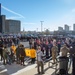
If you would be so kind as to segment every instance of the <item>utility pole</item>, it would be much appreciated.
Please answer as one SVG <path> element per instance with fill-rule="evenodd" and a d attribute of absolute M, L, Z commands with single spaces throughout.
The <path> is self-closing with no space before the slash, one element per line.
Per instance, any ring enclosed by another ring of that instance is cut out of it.
<path fill-rule="evenodd" d="M 43 22 L 45 21 L 40 21 L 41 23 L 41 31 L 42 33 L 43 26 Z"/>

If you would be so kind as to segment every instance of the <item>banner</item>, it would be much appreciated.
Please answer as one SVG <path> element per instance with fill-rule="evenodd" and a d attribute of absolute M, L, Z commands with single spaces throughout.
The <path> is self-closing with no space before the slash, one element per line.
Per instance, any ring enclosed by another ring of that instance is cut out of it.
<path fill-rule="evenodd" d="M 35 58 L 36 56 L 36 50 L 34 49 L 25 48 L 26 56 L 29 56 L 31 58 Z"/>

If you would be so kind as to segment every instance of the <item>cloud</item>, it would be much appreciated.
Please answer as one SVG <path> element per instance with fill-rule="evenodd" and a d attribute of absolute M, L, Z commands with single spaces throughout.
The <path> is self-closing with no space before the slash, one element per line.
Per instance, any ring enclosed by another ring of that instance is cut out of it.
<path fill-rule="evenodd" d="M 16 12 L 9 9 L 8 8 L 1 5 L 1 7 L 7 11 L 16 15 L 22 18 L 26 18 L 24 16 L 18 13 L 16 13 Z"/>
<path fill-rule="evenodd" d="M 6 19 L 19 19 L 23 17 L 12 16 L 10 17 L 6 17 Z"/>

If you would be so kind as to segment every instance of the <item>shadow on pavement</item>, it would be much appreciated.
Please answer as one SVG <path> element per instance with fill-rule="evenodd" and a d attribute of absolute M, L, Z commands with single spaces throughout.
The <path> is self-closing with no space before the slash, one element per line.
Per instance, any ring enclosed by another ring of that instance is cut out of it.
<path fill-rule="evenodd" d="M 21 71 L 23 71 L 21 70 L 27 67 L 28 66 L 33 64 L 28 64 L 24 66 L 19 64 L 16 64 L 15 62 L 10 65 L 5 65 L 5 69 L 6 68 L 9 75 L 13 74 L 14 75 L 14 73 Z"/>

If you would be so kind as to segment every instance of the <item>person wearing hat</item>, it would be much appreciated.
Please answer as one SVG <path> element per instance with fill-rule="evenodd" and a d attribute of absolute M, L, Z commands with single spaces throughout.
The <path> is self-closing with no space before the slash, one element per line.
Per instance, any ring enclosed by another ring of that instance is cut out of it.
<path fill-rule="evenodd" d="M 41 47 L 39 45 L 38 48 L 36 55 L 37 54 L 36 58 L 37 62 L 37 68 L 38 74 L 42 73 L 43 74 L 44 74 L 44 70 L 43 59 L 42 60 L 43 56 L 43 52 L 41 51 Z M 41 73 L 40 71 L 40 66 L 41 68 Z"/>

